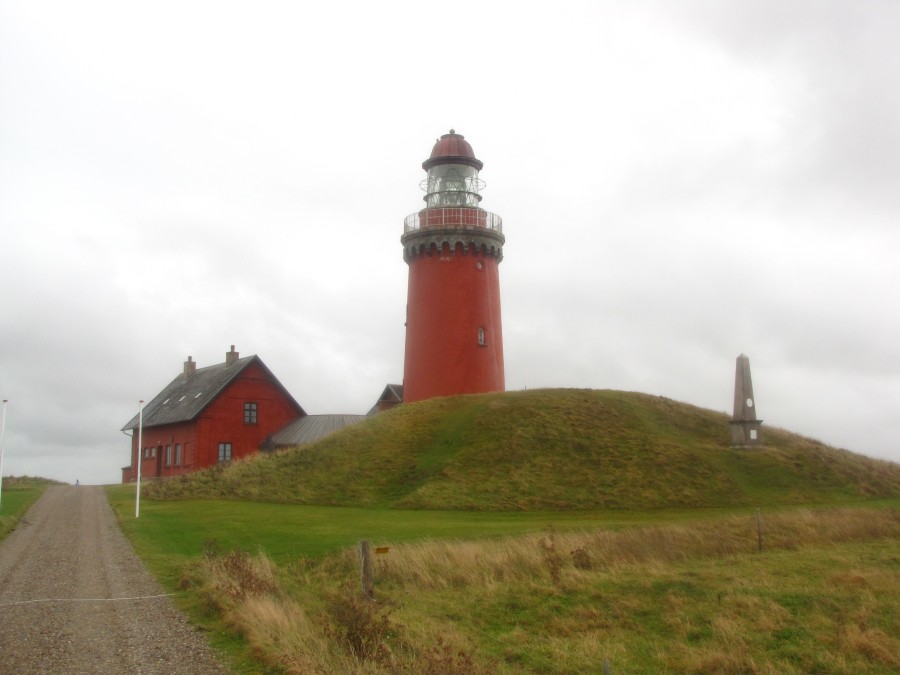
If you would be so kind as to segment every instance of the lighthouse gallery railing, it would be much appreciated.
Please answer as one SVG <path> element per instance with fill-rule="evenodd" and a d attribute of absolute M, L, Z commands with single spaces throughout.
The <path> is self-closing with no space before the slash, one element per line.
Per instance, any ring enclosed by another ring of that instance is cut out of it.
<path fill-rule="evenodd" d="M 499 215 L 480 209 L 468 207 L 443 207 L 423 209 L 404 218 L 404 233 L 431 228 L 456 228 L 461 227 L 469 229 L 486 229 L 502 234 L 502 219 Z"/>

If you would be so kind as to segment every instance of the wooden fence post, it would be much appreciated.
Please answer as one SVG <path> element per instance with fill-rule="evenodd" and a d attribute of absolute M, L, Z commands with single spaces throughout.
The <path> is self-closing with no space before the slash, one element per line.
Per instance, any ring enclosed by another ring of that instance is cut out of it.
<path fill-rule="evenodd" d="M 761 525 L 761 519 L 760 510 L 758 507 L 756 514 L 758 538 L 758 551 L 762 552 L 763 548 L 762 534 Z"/>
<path fill-rule="evenodd" d="M 370 542 L 367 540 L 359 540 L 360 576 L 361 584 L 363 593 L 368 597 L 373 597 L 374 591 L 372 554 Z"/>

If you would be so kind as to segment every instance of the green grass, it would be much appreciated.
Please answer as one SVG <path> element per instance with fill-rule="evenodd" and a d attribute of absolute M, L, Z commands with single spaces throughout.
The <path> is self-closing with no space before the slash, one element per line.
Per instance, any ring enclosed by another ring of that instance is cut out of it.
<path fill-rule="evenodd" d="M 439 640 L 473 657 L 477 673 L 592 673 L 607 658 L 616 673 L 894 673 L 900 663 L 900 559 L 896 556 L 900 522 L 895 501 L 881 509 L 789 509 L 763 515 L 766 549 L 756 552 L 755 514 L 640 513 L 613 532 L 603 528 L 545 531 L 499 539 L 494 535 L 534 526 L 521 513 L 493 522 L 491 514 L 440 513 L 452 532 L 479 529 L 472 524 L 489 524 L 487 538 L 443 542 L 430 534 L 432 512 L 404 514 L 403 536 L 389 538 L 391 552 L 376 561 L 376 605 L 388 610 L 393 627 L 388 643 L 404 665 L 361 664 L 357 672 L 421 672 Z M 276 548 L 278 586 L 270 593 L 222 596 L 202 570 L 204 561 L 193 560 L 183 597 L 195 597 L 194 611 L 218 607 L 231 631 L 253 638 L 273 629 L 280 638 L 252 642 L 258 658 L 267 663 L 294 663 L 285 654 L 301 659 L 310 645 L 331 635 L 329 598 L 358 582 L 358 564 L 352 547 L 310 559 Z M 272 505 L 266 516 L 308 512 L 334 521 L 334 529 L 350 539 L 357 510 Z M 290 628 L 289 614 L 278 609 L 294 603 L 309 618 L 308 625 Z M 589 553 L 590 567 L 576 567 L 571 551 L 582 547 Z M 268 602 L 269 610 L 243 615 L 242 602 Z M 390 529 L 392 510 L 375 511 L 372 522 Z M 163 505 L 192 514 L 200 502 L 176 502 Z M 229 532 L 240 526 L 209 524 L 210 534 Z M 337 672 L 325 661 L 304 672 Z M 260 542 L 276 534 L 270 524 L 260 527 Z M 546 543 L 551 537 L 558 562 L 550 565 Z M 139 526 L 132 535 L 142 538 L 147 533 Z M 233 509 L 259 506 L 234 503 Z"/>
<path fill-rule="evenodd" d="M 728 416 L 659 397 L 627 392 L 583 390 L 533 390 L 529 391 L 441 398 L 399 407 L 308 446 L 270 456 L 262 456 L 146 486 L 146 495 L 166 499 L 204 498 L 380 508 L 489 511 L 634 510 L 841 503 L 850 500 L 900 497 L 900 465 L 850 453 L 782 430 L 763 427 L 764 448 L 748 450 L 730 449 Z"/>
<path fill-rule="evenodd" d="M 40 478 L 7 476 L 3 478 L 2 495 L 0 495 L 0 540 L 6 537 L 15 527 L 30 507 L 43 493 L 47 486 L 56 482 Z"/>
<path fill-rule="evenodd" d="M 626 512 L 496 512 L 409 510 L 314 506 L 226 500 L 179 500 L 161 501 L 142 498 L 140 518 L 134 518 L 134 486 L 109 486 L 106 491 L 122 528 L 157 575 L 170 584 L 174 584 L 186 561 L 200 556 L 211 540 L 225 550 L 240 549 L 255 553 L 261 550 L 278 563 L 298 558 L 317 558 L 353 546 L 361 539 L 368 539 L 375 545 L 382 541 L 405 542 L 427 539 L 466 539 L 504 536 L 541 531 L 551 526 L 561 531 L 594 529 L 601 526 L 613 529 L 661 521 L 674 522 L 702 520 L 733 512 L 733 509 Z"/>
<path fill-rule="evenodd" d="M 240 549 L 253 553 L 261 551 L 279 563 L 301 558 L 319 558 L 356 545 L 360 539 L 368 539 L 375 545 L 385 542 L 408 542 L 431 540 L 491 538 L 545 531 L 550 527 L 559 531 L 614 530 L 645 525 L 708 522 L 724 516 L 756 513 L 743 507 L 633 511 L 557 512 L 499 512 L 408 510 L 317 506 L 222 500 L 141 500 L 141 518 L 134 518 L 134 486 L 107 486 L 107 495 L 122 528 L 132 541 L 141 556 L 162 579 L 173 584 L 185 562 L 201 556 L 211 541 L 224 550 Z M 900 500 L 858 501 L 868 507 L 897 508 Z M 793 507 L 766 510 L 771 514 Z"/>
<path fill-rule="evenodd" d="M 581 513 L 408 511 L 203 500 L 166 501 L 142 500 L 141 517 L 135 520 L 133 486 L 113 486 L 107 492 L 121 524 L 142 557 L 187 612 L 212 635 L 214 645 L 229 655 L 240 672 L 258 672 L 269 655 L 243 641 L 238 619 L 212 609 L 205 589 L 196 587 L 197 568 L 211 539 L 222 549 L 264 553 L 278 565 L 282 587 L 277 596 L 294 599 L 319 624 L 327 623 L 323 599 L 356 578 L 354 545 L 361 537 L 392 548 L 383 561 L 395 564 L 416 550 L 450 540 L 466 547 L 477 541 L 472 565 L 491 551 L 477 546 L 508 541 L 507 537 L 545 537 L 552 526 L 564 569 L 558 584 L 539 561 L 533 570 L 511 571 L 511 577 L 484 584 L 463 569 L 448 588 L 424 586 L 386 568 L 379 573 L 378 596 L 390 606 L 407 642 L 424 654 L 441 634 L 474 655 L 484 668 L 499 673 L 589 673 L 600 659 L 609 658 L 616 672 L 645 673 L 719 672 L 724 673 L 888 673 L 900 614 L 900 566 L 895 539 L 860 533 L 861 542 L 819 533 L 829 521 L 831 508 L 814 511 L 789 507 L 763 511 L 765 551 L 756 554 L 755 510 L 743 508 Z M 610 559 L 600 550 L 592 551 L 593 572 L 573 571 L 568 537 L 608 536 L 629 538 L 613 540 Z M 876 507 L 895 518 L 899 500 L 865 501 L 868 514 Z M 671 527 L 683 543 L 665 538 Z M 736 545 L 733 540 L 735 522 L 741 527 Z M 853 527 L 864 527 L 870 516 L 863 517 Z M 699 549 L 680 551 L 685 544 Z"/>
<path fill-rule="evenodd" d="M 254 554 L 261 552 L 287 568 L 302 561 L 336 555 L 365 538 L 375 544 L 440 539 L 490 538 L 543 530 L 551 524 L 561 530 L 592 528 L 602 521 L 618 528 L 657 517 L 653 514 L 616 514 L 615 518 L 598 514 L 560 513 L 498 513 L 411 511 L 257 503 L 217 500 L 193 500 L 161 501 L 142 499 L 140 517 L 134 518 L 134 486 L 107 486 L 107 495 L 122 528 L 147 566 L 169 591 L 178 591 L 211 544 L 224 550 L 245 550 Z M 211 635 L 213 645 L 230 659 L 237 671 L 251 673 L 260 668 L 251 650 L 198 595 L 182 591 L 175 596 L 178 605 Z M 685 514 L 672 514 L 673 518 L 690 517 Z"/>

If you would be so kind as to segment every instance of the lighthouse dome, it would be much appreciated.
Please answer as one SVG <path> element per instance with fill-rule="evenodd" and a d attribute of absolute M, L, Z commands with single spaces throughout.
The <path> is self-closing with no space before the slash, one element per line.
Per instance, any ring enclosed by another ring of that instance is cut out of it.
<path fill-rule="evenodd" d="M 471 146 L 465 139 L 463 135 L 456 133 L 452 128 L 449 133 L 443 135 L 436 141 L 429 158 L 422 165 L 426 171 L 437 164 L 462 164 L 470 166 L 480 171 L 483 167 L 483 162 L 477 159 Z"/>

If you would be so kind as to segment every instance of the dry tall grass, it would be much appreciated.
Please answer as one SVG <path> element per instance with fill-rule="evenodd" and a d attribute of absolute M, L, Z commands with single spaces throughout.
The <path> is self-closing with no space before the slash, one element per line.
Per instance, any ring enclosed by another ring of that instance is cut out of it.
<path fill-rule="evenodd" d="M 649 562 L 670 563 L 712 556 L 720 557 L 758 551 L 757 519 L 753 516 L 721 518 L 707 523 L 634 528 L 618 531 L 547 533 L 476 542 L 430 541 L 391 548 L 393 553 L 378 560 L 377 575 L 379 579 L 419 589 L 434 589 L 492 585 L 558 574 L 577 575 L 591 570 L 614 571 L 617 567 Z M 762 516 L 762 538 L 764 550 L 782 550 L 833 542 L 856 541 L 900 535 L 900 512 L 850 509 L 806 510 Z M 353 551 L 344 554 L 349 564 Z"/>
<path fill-rule="evenodd" d="M 185 586 L 197 585 L 199 594 L 204 597 L 209 607 L 220 615 L 224 623 L 248 642 L 262 662 L 291 674 L 337 672 L 357 672 L 355 660 L 341 652 L 325 632 L 312 620 L 298 603 L 285 595 L 278 580 L 274 563 L 263 553 L 253 556 L 243 551 L 224 552 L 212 550 L 207 552 L 193 579 L 185 579 Z"/>

